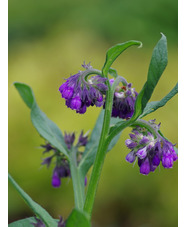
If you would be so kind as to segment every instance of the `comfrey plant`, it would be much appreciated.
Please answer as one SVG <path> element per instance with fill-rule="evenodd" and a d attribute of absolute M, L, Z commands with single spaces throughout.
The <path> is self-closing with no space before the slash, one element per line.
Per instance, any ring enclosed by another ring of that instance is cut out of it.
<path fill-rule="evenodd" d="M 117 142 L 122 131 L 128 127 L 132 127 L 132 133 L 129 134 L 130 138 L 125 141 L 126 147 L 131 150 L 126 156 L 126 161 L 130 163 L 137 161 L 139 166 L 139 172 L 144 175 L 154 172 L 161 163 L 164 168 L 168 169 L 173 167 L 173 163 L 178 159 L 176 147 L 164 136 L 160 130 L 160 124 L 156 124 L 155 120 L 146 121 L 141 118 L 164 106 L 178 91 L 177 85 L 163 98 L 159 101 L 148 102 L 167 64 L 167 44 L 166 37 L 162 34 L 161 38 L 155 47 L 153 51 L 148 73 L 147 80 L 139 93 L 136 92 L 131 83 L 121 76 L 118 75 L 116 70 L 111 67 L 113 63 L 122 52 L 134 45 L 141 47 L 143 45 L 138 41 L 130 41 L 114 46 L 107 51 L 105 63 L 101 71 L 93 68 L 90 64 L 83 64 L 84 71 L 80 71 L 76 74 L 69 77 L 59 88 L 60 96 L 66 100 L 66 106 L 74 111 L 78 114 L 86 114 L 87 108 L 94 106 L 102 108 L 101 112 L 93 129 L 91 135 L 81 132 L 75 144 L 75 133 L 62 133 L 58 127 L 42 112 L 36 102 L 32 89 L 26 84 L 15 82 L 14 84 L 26 105 L 31 109 L 31 119 L 34 126 L 38 132 L 45 140 L 46 144 L 40 146 L 45 150 L 42 152 L 49 155 L 43 159 L 41 164 L 50 167 L 52 161 L 55 165 L 53 171 L 51 182 L 53 187 L 60 187 L 62 178 L 67 177 L 72 179 L 74 194 L 74 209 L 65 221 L 61 216 L 59 220 L 53 219 L 47 211 L 31 199 L 20 187 L 9 174 L 9 179 L 20 194 L 36 215 L 36 217 L 22 220 L 10 224 L 11 227 L 20 226 L 58 227 L 63 226 L 72 227 L 76 226 L 85 227 L 91 227 L 91 215 L 101 172 L 107 152 L 112 149 Z M 87 181 L 86 175 L 92 165 L 93 167 L 90 179 Z M 87 184 L 87 189 L 85 194 L 85 188 Z M 84 147 L 83 151 L 79 148 Z"/>

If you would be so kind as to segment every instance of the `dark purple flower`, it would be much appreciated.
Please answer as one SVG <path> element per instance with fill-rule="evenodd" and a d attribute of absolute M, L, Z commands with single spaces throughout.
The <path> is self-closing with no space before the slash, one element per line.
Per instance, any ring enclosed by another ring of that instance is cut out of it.
<path fill-rule="evenodd" d="M 173 161 L 175 161 L 179 158 L 178 157 L 174 149 L 172 151 Z"/>
<path fill-rule="evenodd" d="M 79 95 L 77 96 L 75 96 L 75 97 L 71 99 L 70 106 L 72 110 L 77 110 L 77 111 L 81 108 L 82 104 L 81 100 Z"/>
<path fill-rule="evenodd" d="M 59 90 L 62 96 L 66 101 L 66 105 L 73 110 L 76 110 L 77 113 L 84 114 L 89 106 L 94 106 L 101 107 L 104 103 L 104 101 L 107 88 L 108 89 L 105 83 L 107 79 L 102 77 L 98 75 L 97 76 L 93 76 L 89 79 L 87 79 L 87 77 L 93 69 L 90 65 L 91 64 L 85 65 L 85 63 L 82 65 L 85 69 L 85 71 L 81 71 L 78 73 L 68 78 L 65 83 L 64 83 L 60 86 Z"/>
<path fill-rule="evenodd" d="M 140 173 L 147 175 L 151 172 L 154 172 L 157 167 L 162 161 L 162 166 L 165 168 L 172 168 L 173 166 L 173 162 L 177 160 L 178 158 L 173 144 L 165 139 L 160 135 L 159 136 L 158 132 L 156 137 L 146 129 L 138 126 L 132 130 L 134 134 L 129 134 L 131 139 L 127 139 L 125 142 L 126 146 L 132 151 L 126 156 L 126 161 L 130 162 L 130 163 L 134 162 L 136 155 L 138 158 L 138 164 L 140 168 Z M 159 128 L 160 124 L 156 125 L 154 120 L 147 122 L 152 125 L 152 129 L 155 130 L 159 130 Z"/>
<path fill-rule="evenodd" d="M 125 142 L 126 146 L 130 149 L 132 149 L 136 147 L 137 145 L 137 143 L 129 139 L 128 138 Z"/>
<path fill-rule="evenodd" d="M 61 165 L 57 167 L 55 168 L 57 168 L 58 176 L 61 178 L 69 177 L 70 175 L 70 169 L 69 164 L 64 161 L 62 161 Z"/>
<path fill-rule="evenodd" d="M 35 223 L 31 223 L 33 226 L 38 227 L 45 227 L 45 225 L 39 218 L 35 217 L 34 217 L 37 222 Z"/>
<path fill-rule="evenodd" d="M 40 164 L 43 165 L 47 165 L 47 168 L 50 166 L 52 159 L 54 156 L 50 156 L 48 157 L 42 160 L 44 161 Z"/>
<path fill-rule="evenodd" d="M 161 160 L 159 156 L 158 152 L 157 152 L 152 159 L 152 162 L 153 166 L 159 166 Z"/>
<path fill-rule="evenodd" d="M 85 187 L 87 184 L 87 178 L 86 176 L 84 181 Z"/>
<path fill-rule="evenodd" d="M 150 171 L 150 163 L 148 158 L 147 158 L 141 163 L 140 168 L 140 173 L 144 175 L 148 175 Z"/>
<path fill-rule="evenodd" d="M 110 85 L 111 87 L 114 82 L 115 81 L 113 77 L 112 79 L 109 80 Z"/>
<path fill-rule="evenodd" d="M 84 105 L 80 107 L 79 110 L 75 111 L 78 113 L 83 114 L 85 113 L 87 108 L 86 105 Z"/>
<path fill-rule="evenodd" d="M 61 216 L 60 215 L 60 219 L 58 223 L 58 227 L 65 227 L 65 222 Z"/>
<path fill-rule="evenodd" d="M 142 145 L 144 145 L 148 143 L 149 142 L 149 138 L 147 136 L 143 136 L 143 137 L 140 141 L 139 143 Z"/>
<path fill-rule="evenodd" d="M 60 180 L 59 174 L 56 168 L 55 168 L 53 172 L 52 181 L 52 186 L 55 188 L 60 187 L 61 183 L 61 178 Z"/>
<path fill-rule="evenodd" d="M 140 159 L 144 159 L 147 155 L 147 149 L 148 148 L 144 147 L 140 149 L 136 152 L 136 156 L 140 158 Z"/>
<path fill-rule="evenodd" d="M 135 92 L 135 89 L 131 87 L 131 84 L 127 84 L 126 86 L 121 86 L 123 87 L 117 86 L 114 94 L 113 105 L 112 113 L 112 117 L 118 117 L 124 119 L 126 119 L 131 118 L 134 112 L 134 108 L 135 102 L 137 96 L 137 92 Z M 114 82 L 114 81 L 112 78 L 110 81 L 111 86 Z"/>
<path fill-rule="evenodd" d="M 173 155 L 171 154 L 164 154 L 162 158 L 162 164 L 164 168 L 172 168 L 173 166 Z"/>
<path fill-rule="evenodd" d="M 135 161 L 136 156 L 134 152 L 132 150 L 131 152 L 127 154 L 126 158 L 125 158 L 127 162 L 132 163 Z"/>
<path fill-rule="evenodd" d="M 77 145 L 78 147 L 82 146 L 86 146 L 86 145 L 88 141 L 88 137 L 87 132 L 84 136 L 83 131 L 81 131 L 81 133 L 79 137 Z"/>
<path fill-rule="evenodd" d="M 43 151 L 43 154 L 48 152 L 52 150 L 56 150 L 55 149 L 50 143 L 46 143 L 45 145 L 42 145 L 40 146 L 46 149 Z"/>
<path fill-rule="evenodd" d="M 67 135 L 66 131 L 64 137 L 65 144 L 66 144 L 68 149 L 70 150 L 74 142 L 75 138 L 75 133 L 74 132 L 72 133 L 68 133 Z"/>
<path fill-rule="evenodd" d="M 74 91 L 75 90 L 71 87 L 66 86 L 62 91 L 62 97 L 66 99 L 68 99 L 72 98 Z"/>

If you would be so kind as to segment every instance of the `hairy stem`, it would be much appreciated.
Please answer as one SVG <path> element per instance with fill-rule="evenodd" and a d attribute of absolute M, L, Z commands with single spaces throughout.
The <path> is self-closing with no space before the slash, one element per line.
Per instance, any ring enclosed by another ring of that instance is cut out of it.
<path fill-rule="evenodd" d="M 88 213 L 89 215 L 90 218 L 91 216 L 92 210 L 95 198 L 98 185 L 102 169 L 106 153 L 107 147 L 108 147 L 105 143 L 107 137 L 109 132 L 110 122 L 112 107 L 113 97 L 110 85 L 108 80 L 107 82 L 108 90 L 106 94 L 106 99 L 105 112 L 102 130 L 98 148 L 95 161 L 94 164 L 90 180 L 87 191 L 86 199 L 85 200 L 84 211 Z"/>
<path fill-rule="evenodd" d="M 84 196 L 85 198 L 84 191 L 84 182 L 82 178 L 81 180 L 80 173 L 80 172 L 78 168 L 77 169 L 76 152 L 72 151 L 71 153 L 70 160 L 70 166 L 71 174 L 73 185 L 74 197 L 75 203 L 75 207 L 79 209 L 79 210 L 83 210 L 84 202 Z"/>
<path fill-rule="evenodd" d="M 98 185 L 103 165 L 106 154 L 107 149 L 111 140 L 108 142 L 107 138 L 109 133 L 110 127 L 110 122 L 112 110 L 113 100 L 113 98 L 116 86 L 121 82 L 125 84 L 127 84 L 126 80 L 122 77 L 118 76 L 112 86 L 111 88 L 108 80 L 106 81 L 108 88 L 108 90 L 106 94 L 106 99 L 105 112 L 102 130 L 98 148 L 96 157 L 93 168 L 92 173 L 87 191 L 86 199 L 85 200 L 84 211 L 88 213 L 90 218 L 92 216 L 91 215 L 95 198 Z M 103 75 L 106 77 L 108 73 L 103 71 Z"/>

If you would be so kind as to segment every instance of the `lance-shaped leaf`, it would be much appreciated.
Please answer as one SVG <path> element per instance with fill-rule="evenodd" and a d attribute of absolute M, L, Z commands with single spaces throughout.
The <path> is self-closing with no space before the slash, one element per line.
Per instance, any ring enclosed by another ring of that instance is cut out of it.
<path fill-rule="evenodd" d="M 66 227 L 74 227 L 76 226 L 79 227 L 77 226 L 82 227 L 89 227 L 91 226 L 86 214 L 85 213 L 80 211 L 76 209 L 74 209 L 68 218 L 66 223 Z"/>
<path fill-rule="evenodd" d="M 102 127 L 103 123 L 104 115 L 105 110 L 102 110 L 97 120 L 94 128 L 91 134 L 91 136 L 87 144 L 84 152 L 82 158 L 81 162 L 79 164 L 78 168 L 80 168 L 80 169 L 83 174 L 84 177 L 94 162 L 99 143 L 99 139 L 101 135 Z M 120 136 L 120 134 L 113 139 L 109 145 L 107 152 L 108 151 L 109 151 L 114 147 L 118 140 Z M 118 118 L 111 118 L 111 125 L 115 125 L 119 120 Z"/>
<path fill-rule="evenodd" d="M 50 120 L 41 110 L 37 104 L 32 90 L 31 87 L 26 84 L 17 82 L 15 82 L 14 85 L 15 86 L 26 105 L 31 109 L 31 119 L 34 126 L 40 135 L 50 143 L 56 148 L 67 156 L 68 156 L 67 150 L 62 133 L 55 123 Z"/>
<path fill-rule="evenodd" d="M 141 118 L 153 112 L 159 108 L 162 107 L 172 98 L 178 93 L 178 84 L 176 84 L 174 88 L 165 96 L 162 100 L 158 101 L 149 102 L 144 109 L 143 113 L 142 114 L 141 116 L 140 114 L 140 118 Z"/>
<path fill-rule="evenodd" d="M 57 222 L 51 217 L 47 211 L 34 201 L 32 199 L 16 182 L 9 173 L 8 177 L 10 181 L 14 187 L 27 204 L 38 217 L 44 222 L 47 227 L 57 227 Z"/>
<path fill-rule="evenodd" d="M 161 38 L 155 47 L 153 51 L 151 60 L 148 72 L 147 80 L 142 89 L 138 95 L 135 104 L 135 109 L 134 113 L 132 117 L 133 120 L 137 119 L 142 113 L 147 104 L 147 103 L 151 97 L 152 94 L 163 72 L 166 67 L 168 61 L 167 52 L 167 42 L 166 38 L 162 33 L 162 37 Z"/>
<path fill-rule="evenodd" d="M 125 128 L 129 126 L 141 115 L 149 100 L 163 72 L 166 67 L 167 63 L 167 42 L 166 37 L 162 34 L 161 38 L 155 47 L 153 51 L 151 60 L 148 72 L 147 80 L 142 89 L 138 95 L 135 104 L 135 110 L 133 115 L 132 118 L 126 121 L 121 121 L 121 120 L 114 126 L 110 129 L 109 140 L 113 139 L 113 138 Z"/>
<path fill-rule="evenodd" d="M 112 47 L 107 51 L 106 56 L 106 60 L 102 70 L 103 71 L 103 75 L 107 75 L 111 66 L 118 56 L 129 47 L 134 45 L 141 46 L 142 46 L 142 43 L 140 41 L 136 41 L 132 40 L 130 41 L 128 41 L 124 43 L 118 44 Z"/>

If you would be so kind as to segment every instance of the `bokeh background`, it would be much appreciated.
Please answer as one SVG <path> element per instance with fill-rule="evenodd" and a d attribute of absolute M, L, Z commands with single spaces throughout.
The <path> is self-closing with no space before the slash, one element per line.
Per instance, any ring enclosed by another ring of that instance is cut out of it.
<path fill-rule="evenodd" d="M 129 1 L 119 0 L 86 1 L 82 0 L 77 1 L 57 0 L 53 1 L 47 0 L 34 1 L 30 0 L 9 0 L 9 145 L 9 171 L 22 188 L 36 201 L 49 211 L 53 217 L 58 218 L 60 214 L 66 219 L 73 207 L 73 193 L 71 180 L 63 180 L 61 188 L 57 189 L 52 188 L 51 183 L 52 168 L 48 169 L 41 167 L 42 151 L 39 146 L 45 142 L 37 133 L 30 121 L 30 111 L 23 102 L 13 85 L 14 81 L 27 83 L 33 88 L 37 101 L 42 110 L 64 131 L 70 132 L 74 131 L 79 135 L 81 129 L 87 131 L 92 129 L 100 111 L 99 107 L 89 108 L 85 115 L 79 115 L 67 108 L 58 91 L 63 79 L 82 70 L 81 65 L 84 60 L 92 63 L 93 67 L 101 69 L 104 63 L 106 50 L 115 44 L 129 40 L 139 40 L 143 42 L 143 48 L 139 49 L 135 47 L 129 49 L 117 59 L 113 66 L 117 69 L 118 73 L 126 78 L 139 92 L 145 82 L 152 51 L 160 37 L 160 32 L 164 33 L 168 40 L 168 47 L 169 63 L 153 95 L 151 100 L 159 100 L 171 90 L 177 81 L 177 0 L 158 0 L 154 1 L 140 0 L 133 0 Z M 107 155 L 102 174 L 93 213 L 93 226 L 98 227 L 102 226 L 109 227 L 177 227 L 178 171 L 176 162 L 173 169 L 167 170 L 161 167 L 148 176 L 139 175 L 139 167 L 126 163 L 125 158 L 128 151 L 124 143 L 131 129 L 126 129 L 114 149 Z M 162 122 L 161 129 L 165 136 L 174 143 L 178 143 L 177 128 L 177 97 L 174 97 L 165 107 L 146 117 L 147 120 L 156 118 L 158 122 Z M 9 222 L 34 215 L 10 184 L 9 187 Z"/>

